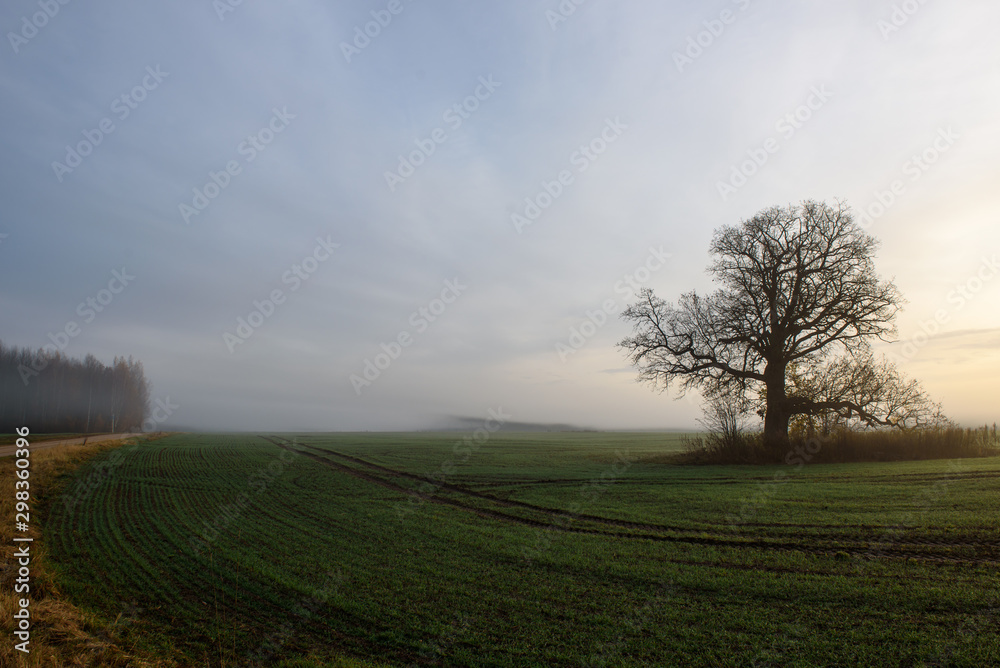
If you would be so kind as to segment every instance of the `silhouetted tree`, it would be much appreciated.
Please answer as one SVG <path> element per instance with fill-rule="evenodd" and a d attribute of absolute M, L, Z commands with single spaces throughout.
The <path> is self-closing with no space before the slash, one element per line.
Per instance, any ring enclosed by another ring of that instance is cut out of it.
<path fill-rule="evenodd" d="M 869 342 L 896 334 L 893 322 L 902 300 L 895 285 L 877 277 L 872 260 L 879 242 L 856 225 L 847 205 L 807 201 L 798 206 L 767 208 L 739 225 L 716 229 L 710 250 L 715 259 L 708 270 L 721 289 L 703 298 L 694 292 L 683 294 L 676 307 L 655 296 L 651 289 L 642 289 L 639 300 L 622 314 L 634 325 L 633 335 L 619 342 L 639 371 L 639 379 L 665 389 L 675 378 L 681 381 L 681 392 L 697 387 L 711 400 L 722 397 L 755 402 L 764 418 L 764 438 L 771 443 L 786 443 L 792 416 L 833 414 L 871 426 L 909 427 L 941 420 L 940 407 L 929 401 L 916 382 L 904 380 L 888 362 L 872 357 Z M 788 382 L 794 368 L 794 382 Z"/>

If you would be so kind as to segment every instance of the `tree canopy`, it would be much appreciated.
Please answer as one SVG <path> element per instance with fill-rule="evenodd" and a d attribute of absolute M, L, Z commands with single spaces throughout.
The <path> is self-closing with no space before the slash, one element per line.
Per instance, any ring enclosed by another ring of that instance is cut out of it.
<path fill-rule="evenodd" d="M 150 386 L 140 361 L 117 356 L 109 367 L 91 355 L 87 355 L 83 361 L 72 359 L 56 351 L 41 350 L 34 352 L 26 348 L 4 346 L 0 341 L 0 431 L 12 432 L 16 427 L 29 426 L 33 433 L 90 432 L 126 432 L 139 430 L 149 411 Z"/>

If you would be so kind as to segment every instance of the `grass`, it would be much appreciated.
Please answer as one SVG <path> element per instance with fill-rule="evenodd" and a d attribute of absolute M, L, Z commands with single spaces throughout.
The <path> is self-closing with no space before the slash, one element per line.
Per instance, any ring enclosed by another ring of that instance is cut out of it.
<path fill-rule="evenodd" d="M 775 446 L 766 444 L 760 433 L 703 434 L 693 435 L 685 441 L 683 453 L 674 455 L 667 461 L 677 464 L 758 464 L 791 463 L 802 458 L 809 463 L 892 462 L 921 460 L 993 457 L 1000 454 L 1000 438 L 996 424 L 976 429 L 954 427 L 901 430 L 862 431 L 843 429 L 824 435 L 793 434 L 788 445 Z"/>
<path fill-rule="evenodd" d="M 887 430 L 868 432 L 835 432 L 817 455 L 815 461 L 823 462 L 878 461 L 894 461 L 988 457 L 1000 455 L 1000 441 L 995 423 L 991 428 L 987 426 L 976 429 L 955 427 L 922 429 L 909 431 Z"/>
<path fill-rule="evenodd" d="M 17 574 L 13 566 L 15 511 L 13 500 L 15 492 L 15 458 L 11 457 L 0 459 L 0 498 L 5 499 L 0 508 L 0 540 L 5 546 L 5 566 L 0 579 L 0 624 L 6 641 L 0 646 L 0 665 L 24 667 L 59 666 L 169 666 L 177 664 L 150 656 L 144 657 L 134 653 L 119 639 L 114 618 L 80 608 L 66 599 L 51 566 L 49 544 L 42 536 L 39 509 L 51 504 L 51 491 L 66 482 L 80 465 L 92 459 L 105 457 L 114 449 L 136 443 L 132 441 L 104 446 L 57 446 L 32 453 L 29 482 L 32 499 L 31 530 L 27 535 L 18 531 L 17 536 L 31 536 L 30 593 L 32 621 L 30 653 L 25 654 L 14 649 L 12 618 L 19 606 L 17 601 L 26 595 L 13 591 Z M 32 443 L 53 439 L 32 436 L 28 439 Z"/>
<path fill-rule="evenodd" d="M 669 466 L 662 461 L 683 449 L 680 434 L 497 434 L 475 449 L 456 434 L 306 434 L 302 435 L 178 435 L 118 451 L 111 445 L 81 466 L 43 510 L 43 538 L 60 592 L 94 620 L 127 620 L 115 626 L 116 645 L 140 656 L 169 656 L 180 665 L 372 666 L 449 665 L 805 666 L 820 665 L 984 666 L 1000 664 L 1000 552 L 995 501 L 1000 458 L 886 463 L 756 466 Z"/>
<path fill-rule="evenodd" d="M 120 466 L 141 442 L 133 439 L 96 445 L 64 445 L 32 452 L 29 483 L 32 496 L 31 531 L 15 535 L 32 537 L 30 593 L 32 620 L 30 654 L 14 650 L 14 642 L 4 642 L 0 648 L 0 665 L 22 668 L 80 666 L 108 668 L 127 667 L 170 668 L 189 665 L 190 657 L 176 648 L 172 637 L 151 624 L 140 608 L 131 603 L 121 604 L 105 610 L 75 605 L 57 579 L 58 565 L 53 563 L 49 542 L 38 528 L 49 526 L 49 518 L 56 507 L 75 508 L 118 474 Z M 0 512 L 0 540 L 6 547 L 4 568 L 0 575 L 0 628 L 6 638 L 13 638 L 13 616 L 24 593 L 14 593 L 16 573 L 12 565 L 15 508 L 13 503 L 4 503 Z M 15 499 L 15 457 L 0 458 L 0 496 L 5 499 Z M 333 657 L 322 664 L 334 668 L 369 668 L 373 664 Z M 31 435 L 29 441 L 33 444 L 72 435 Z M 306 659 L 287 663 L 288 667 L 313 665 Z M 163 437 L 159 434 L 145 439 Z"/>

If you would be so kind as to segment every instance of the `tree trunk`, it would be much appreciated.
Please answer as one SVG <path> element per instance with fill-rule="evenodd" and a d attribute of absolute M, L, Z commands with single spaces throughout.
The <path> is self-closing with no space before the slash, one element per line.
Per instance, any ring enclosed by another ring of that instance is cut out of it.
<path fill-rule="evenodd" d="M 764 372 L 766 391 L 766 409 L 764 423 L 764 438 L 767 445 L 771 446 L 786 447 L 789 442 L 788 436 L 789 424 L 791 416 L 786 395 L 785 380 L 785 365 L 768 362 Z"/>

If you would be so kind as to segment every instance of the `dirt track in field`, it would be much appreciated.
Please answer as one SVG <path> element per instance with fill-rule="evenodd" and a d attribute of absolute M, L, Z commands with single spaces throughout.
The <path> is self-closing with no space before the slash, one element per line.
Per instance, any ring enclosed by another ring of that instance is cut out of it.
<path fill-rule="evenodd" d="M 958 536 L 954 542 L 941 542 L 930 539 L 908 539 L 876 543 L 833 537 L 811 536 L 807 539 L 791 540 L 787 537 L 766 539 L 747 537 L 742 539 L 723 535 L 711 535 L 694 528 L 642 523 L 591 515 L 577 514 L 518 501 L 503 499 L 450 483 L 434 482 L 435 487 L 458 495 L 480 499 L 507 509 L 521 508 L 549 517 L 551 521 L 541 521 L 495 509 L 485 508 L 434 493 L 426 494 L 393 482 L 392 478 L 429 482 L 426 478 L 379 465 L 357 457 L 330 450 L 264 437 L 270 442 L 289 451 L 297 452 L 317 462 L 349 475 L 425 501 L 461 509 L 486 518 L 516 523 L 546 530 L 604 536 L 622 539 L 642 539 L 655 541 L 830 555 L 846 553 L 860 559 L 899 559 L 944 564 L 1000 565 L 1000 544 L 980 541 L 963 541 Z M 951 550 L 964 548 L 986 553 L 973 556 L 948 554 Z M 365 471 L 331 460 L 331 456 L 365 467 Z"/>
<path fill-rule="evenodd" d="M 122 440 L 129 438 L 142 436 L 145 434 L 137 433 L 128 433 L 126 434 L 105 434 L 91 435 L 84 437 L 48 441 L 44 441 L 33 443 L 30 435 L 26 437 L 30 445 L 29 450 L 34 451 L 64 445 L 70 445 L 95 444 L 103 442 Z M 4 446 L 0 447 L 0 457 L 12 456 L 18 448 L 14 445 Z"/>

